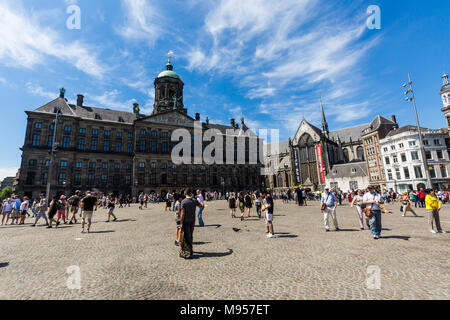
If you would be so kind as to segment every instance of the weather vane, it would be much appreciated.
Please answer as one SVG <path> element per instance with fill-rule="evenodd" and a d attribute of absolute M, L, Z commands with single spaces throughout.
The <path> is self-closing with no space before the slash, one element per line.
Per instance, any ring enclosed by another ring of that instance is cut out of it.
<path fill-rule="evenodd" d="M 169 65 L 171 62 L 170 58 L 171 60 L 171 55 L 173 55 L 173 51 L 171 49 L 168 53 L 168 61 Z"/>

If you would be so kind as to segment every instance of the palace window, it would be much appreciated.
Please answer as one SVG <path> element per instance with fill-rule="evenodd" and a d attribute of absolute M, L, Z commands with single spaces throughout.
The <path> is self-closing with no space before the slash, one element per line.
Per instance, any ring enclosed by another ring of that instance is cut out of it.
<path fill-rule="evenodd" d="M 152 137 L 157 137 L 158 135 L 157 131 L 155 130 L 153 130 L 152 133 Z"/>
<path fill-rule="evenodd" d="M 108 163 L 104 162 L 103 164 L 102 162 L 102 168 L 104 169 L 108 169 L 109 165 L 108 167 Z"/>
<path fill-rule="evenodd" d="M 151 145 L 152 151 L 152 153 L 157 153 L 157 143 L 156 141 L 152 141 L 152 147 Z"/>
<path fill-rule="evenodd" d="M 45 185 L 47 184 L 48 180 L 48 173 L 46 172 L 42 174 L 42 184 Z"/>
<path fill-rule="evenodd" d="M 37 122 L 35 123 L 34 124 L 34 128 L 37 129 L 42 129 L 42 123 L 41 122 Z"/>
<path fill-rule="evenodd" d="M 97 149 L 98 140 L 96 139 L 92 139 L 91 142 L 91 150 L 96 151 Z"/>
<path fill-rule="evenodd" d="M 122 143 L 120 142 L 116 142 L 116 152 L 122 152 Z"/>
<path fill-rule="evenodd" d="M 60 167 L 62 168 L 66 168 L 68 166 L 68 162 L 66 161 L 60 161 Z"/>
<path fill-rule="evenodd" d="M 74 176 L 74 185 L 81 185 L 81 174 L 77 173 Z"/>
<path fill-rule="evenodd" d="M 109 152 L 110 150 L 110 141 L 104 141 L 104 150 L 105 152 Z"/>
<path fill-rule="evenodd" d="M 40 134 L 34 134 L 33 137 L 32 145 L 36 147 L 40 146 Z"/>
<path fill-rule="evenodd" d="M 66 173 L 60 173 L 58 176 L 58 183 L 59 185 L 63 185 L 66 179 Z"/>
<path fill-rule="evenodd" d="M 105 138 L 109 138 L 111 135 L 111 131 L 107 130 L 103 132 L 105 133 L 104 134 Z"/>
<path fill-rule="evenodd" d="M 140 135 L 142 136 L 146 136 L 147 131 L 145 129 L 141 129 L 140 131 Z"/>
<path fill-rule="evenodd" d="M 63 146 L 61 146 L 65 149 L 71 148 L 70 147 L 70 137 L 65 136 L 64 138 L 63 136 Z"/>
<path fill-rule="evenodd" d="M 65 126 L 64 129 L 64 133 L 68 134 L 72 133 L 71 132 L 72 127 L 70 126 Z"/>
<path fill-rule="evenodd" d="M 80 161 L 78 162 L 76 162 L 76 168 L 78 169 L 82 169 L 83 165 L 84 164 Z"/>
<path fill-rule="evenodd" d="M 53 145 L 53 135 L 49 135 L 48 137 L 48 141 L 47 146 L 51 148 Z"/>
<path fill-rule="evenodd" d="M 122 136 L 122 132 L 118 131 L 117 132 L 116 134 L 117 138 L 121 138 Z"/>
<path fill-rule="evenodd" d="M 79 134 L 84 135 L 86 134 L 86 129 L 84 128 L 80 128 L 79 130 Z"/>
<path fill-rule="evenodd" d="M 92 135 L 95 136 L 99 135 L 98 134 L 98 129 L 93 129 L 92 131 Z"/>
<path fill-rule="evenodd" d="M 37 160 L 33 159 L 30 159 L 29 162 L 29 166 L 32 166 L 33 167 L 37 165 Z"/>
<path fill-rule="evenodd" d="M 133 144 L 132 143 L 128 143 L 127 146 L 127 151 L 128 153 L 132 153 L 133 151 Z"/>

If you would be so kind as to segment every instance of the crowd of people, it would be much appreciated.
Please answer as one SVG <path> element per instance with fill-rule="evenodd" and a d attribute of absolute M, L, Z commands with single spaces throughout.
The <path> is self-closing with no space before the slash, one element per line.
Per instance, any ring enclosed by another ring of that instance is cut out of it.
<path fill-rule="evenodd" d="M 49 202 L 43 194 L 37 199 L 32 200 L 25 196 L 21 199 L 17 194 L 0 202 L 0 210 L 2 217 L 1 225 L 23 225 L 27 218 L 32 219 L 31 227 L 35 227 L 41 218 L 45 221 L 47 228 L 57 227 L 61 224 L 78 224 L 77 218 L 81 218 L 81 232 L 90 232 L 93 213 L 99 208 L 106 210 L 107 223 L 118 219 L 114 212 L 116 208 L 130 207 L 131 203 L 138 203 L 139 210 L 146 208 L 148 203 L 165 202 L 165 211 L 171 211 L 175 213 L 176 231 L 175 245 L 180 247 L 180 256 L 187 259 L 192 258 L 193 252 L 192 248 L 194 227 L 197 218 L 199 227 L 205 227 L 203 212 L 207 206 L 206 201 L 226 200 L 230 211 L 230 218 L 238 218 L 242 221 L 251 217 L 252 209 L 255 208 L 257 219 L 264 219 L 268 238 L 275 238 L 273 224 L 274 200 L 281 200 L 285 205 L 293 201 L 300 206 L 306 206 L 308 201 L 320 201 L 325 231 L 329 233 L 330 229 L 329 219 L 331 218 L 336 231 L 340 231 L 337 216 L 337 208 L 347 203 L 356 210 L 361 231 L 369 228 L 374 239 L 381 239 L 382 223 L 382 213 L 388 214 L 393 212 L 386 208 L 386 203 L 395 202 L 401 202 L 400 210 L 404 218 L 410 211 L 414 216 L 418 216 L 413 208 L 425 208 L 428 212 L 428 220 L 430 231 L 434 233 L 444 233 L 440 224 L 439 213 L 443 204 L 448 202 L 449 192 L 436 192 L 432 189 L 407 192 L 400 194 L 393 192 L 378 192 L 375 186 L 370 186 L 364 190 L 359 190 L 343 192 L 339 189 L 331 189 L 327 186 L 323 191 L 314 192 L 299 188 L 293 190 L 275 191 L 253 191 L 227 192 L 223 194 L 217 191 L 211 192 L 194 191 L 190 189 L 169 192 L 162 196 L 156 193 L 148 194 L 141 193 L 134 199 L 130 195 L 98 194 L 88 191 L 84 194 L 79 191 L 70 196 L 53 196 Z M 241 211 L 238 217 L 237 210 Z"/>

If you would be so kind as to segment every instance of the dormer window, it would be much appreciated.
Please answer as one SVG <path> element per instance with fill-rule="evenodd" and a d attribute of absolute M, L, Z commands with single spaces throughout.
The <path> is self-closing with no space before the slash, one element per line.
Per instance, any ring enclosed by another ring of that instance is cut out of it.
<path fill-rule="evenodd" d="M 120 116 L 118 120 L 120 123 L 124 123 L 125 122 L 123 118 L 121 117 Z"/>
<path fill-rule="evenodd" d="M 99 114 L 95 114 L 95 119 L 97 120 L 101 120 L 102 119 L 100 115 Z"/>
<path fill-rule="evenodd" d="M 352 168 L 351 171 L 351 172 L 355 174 L 356 172 L 356 168 Z"/>

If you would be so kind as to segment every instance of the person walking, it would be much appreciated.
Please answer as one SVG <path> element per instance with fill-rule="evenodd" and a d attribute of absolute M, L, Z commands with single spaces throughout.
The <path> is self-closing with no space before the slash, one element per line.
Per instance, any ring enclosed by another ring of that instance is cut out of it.
<path fill-rule="evenodd" d="M 245 206 L 245 202 L 244 197 L 242 192 L 240 192 L 238 198 L 238 202 L 239 208 L 241 212 L 241 221 L 244 221 Z"/>
<path fill-rule="evenodd" d="M 330 187 L 326 186 L 321 196 L 321 210 L 324 215 L 324 223 L 326 232 L 330 232 L 329 220 L 329 216 L 331 215 L 333 222 L 336 231 L 339 231 L 338 223 L 336 213 L 336 207 L 338 203 L 338 200 L 334 192 L 330 192 Z"/>
<path fill-rule="evenodd" d="M 204 227 L 204 222 L 202 217 L 204 206 L 204 198 L 200 190 L 197 190 L 197 194 L 196 198 L 201 205 L 202 203 L 202 206 L 199 206 L 198 209 L 197 213 L 199 222 L 199 227 Z"/>
<path fill-rule="evenodd" d="M 47 203 L 47 199 L 46 199 L 44 194 L 41 194 L 40 197 L 40 201 L 38 205 L 38 213 L 36 216 L 35 223 L 30 226 L 35 227 L 37 223 L 41 217 L 45 219 L 47 227 L 49 225 L 48 220 L 46 213 L 48 204 Z"/>
<path fill-rule="evenodd" d="M 417 217 L 417 215 L 413 209 L 411 207 L 411 201 L 410 196 L 406 193 L 408 192 L 404 192 L 401 197 L 400 199 L 402 204 L 402 210 L 403 212 L 402 217 L 406 217 L 406 213 L 409 211 L 412 212 L 415 217 Z"/>
<path fill-rule="evenodd" d="M 352 200 L 351 204 L 351 208 L 356 207 L 359 222 L 361 231 L 362 230 L 364 230 L 364 221 L 367 220 L 366 223 L 368 226 L 368 220 L 370 220 L 366 217 L 365 216 L 363 208 L 363 198 L 362 191 L 358 189 L 357 193 Z"/>
<path fill-rule="evenodd" d="M 427 191 L 427 195 L 425 199 L 426 208 L 428 215 L 428 219 L 430 230 L 433 233 L 445 233 L 442 229 L 441 227 L 439 214 L 442 207 L 442 204 L 436 196 L 434 190 L 430 189 L 428 190 Z M 434 226 L 436 226 L 436 231 L 434 227 Z"/>
<path fill-rule="evenodd" d="M 68 203 L 70 204 L 70 210 L 72 214 L 72 215 L 69 221 L 69 224 L 77 223 L 76 214 L 77 214 L 79 209 L 80 203 L 81 198 L 80 197 L 81 191 L 78 190 L 74 193 L 76 194 L 72 196 L 68 199 Z"/>
<path fill-rule="evenodd" d="M 54 196 L 53 195 L 52 200 L 50 203 L 48 214 L 48 218 L 49 226 L 48 224 L 47 228 L 52 228 L 52 222 L 56 222 L 54 219 L 54 218 L 58 211 L 60 207 L 59 201 L 58 201 L 56 196 Z"/>
<path fill-rule="evenodd" d="M 197 207 L 203 208 L 204 204 L 199 202 L 197 199 L 193 198 L 193 191 L 189 188 L 185 190 L 185 194 L 186 198 L 181 202 L 181 207 L 180 220 L 181 228 L 183 235 L 182 243 L 180 253 L 180 257 L 187 259 L 191 259 L 193 256 L 193 236 L 195 225 L 195 219 L 196 221 L 195 212 Z"/>
<path fill-rule="evenodd" d="M 232 218 L 236 218 L 236 200 L 234 192 L 233 194 L 232 192 L 228 199 L 229 209 L 230 207 L 230 213 Z"/>
<path fill-rule="evenodd" d="M 113 218 L 113 222 L 117 221 L 117 217 L 114 215 L 114 211 L 116 203 L 115 199 L 113 194 L 111 193 L 107 199 L 108 216 L 108 220 L 105 222 L 108 223 L 110 222 L 111 215 Z"/>
<path fill-rule="evenodd" d="M 61 195 L 60 200 L 59 198 L 59 203 L 57 215 L 56 227 L 58 227 L 60 224 L 61 217 L 63 219 L 63 223 L 65 224 L 67 223 L 66 218 L 66 209 L 68 206 L 68 202 L 65 195 Z"/>
<path fill-rule="evenodd" d="M 173 193 L 177 196 L 174 199 L 175 206 L 173 211 L 175 215 L 176 229 L 176 236 L 175 245 L 178 246 L 179 246 L 180 240 L 180 234 L 182 226 L 181 225 L 181 203 L 183 198 L 181 194 L 182 193 Z"/>
<path fill-rule="evenodd" d="M 21 203 L 20 212 L 20 220 L 19 225 L 23 225 L 25 221 L 28 211 L 28 210 L 30 206 L 30 202 L 28 197 L 26 195 L 23 199 L 23 202 Z"/>
<path fill-rule="evenodd" d="M 261 195 L 258 190 L 257 192 L 254 193 L 254 200 L 257 213 L 259 219 L 261 219 L 262 207 L 262 199 Z"/>
<path fill-rule="evenodd" d="M 381 195 L 377 193 L 374 186 L 368 186 L 369 193 L 368 191 L 363 197 L 363 204 L 366 205 L 366 210 L 370 208 L 370 228 L 373 238 L 376 240 L 380 238 L 382 229 L 381 214 L 380 204 L 384 203 L 381 198 Z"/>
<path fill-rule="evenodd" d="M 245 207 L 247 208 L 247 212 L 249 219 L 251 215 L 251 210 L 253 206 L 253 199 L 250 192 L 249 191 L 246 193 L 245 200 Z"/>
<path fill-rule="evenodd" d="M 264 190 L 263 194 L 264 198 L 264 203 L 262 207 L 263 212 L 264 210 L 266 224 L 266 228 L 267 238 L 275 238 L 273 223 L 274 203 L 273 199 L 269 192 Z"/>
<path fill-rule="evenodd" d="M 81 224 L 82 224 L 82 228 L 81 233 L 85 232 L 84 227 L 85 229 L 86 219 L 87 221 L 87 230 L 89 234 L 90 230 L 90 229 L 92 221 L 93 212 L 98 210 L 97 209 L 97 198 L 92 195 L 90 191 L 87 191 L 85 196 L 81 201 L 83 209 L 83 214 Z"/>

